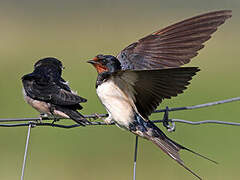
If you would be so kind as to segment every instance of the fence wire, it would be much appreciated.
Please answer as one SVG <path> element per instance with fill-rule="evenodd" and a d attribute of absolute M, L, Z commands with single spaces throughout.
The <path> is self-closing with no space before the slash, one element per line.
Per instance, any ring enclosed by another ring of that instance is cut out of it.
<path fill-rule="evenodd" d="M 168 119 L 168 112 L 174 111 L 191 110 L 197 109 L 200 108 L 206 108 L 206 107 L 228 103 L 236 101 L 240 101 L 240 97 L 234 97 L 236 98 L 227 99 L 219 101 L 211 102 L 197 105 L 171 108 L 166 107 L 165 109 L 156 110 L 154 113 L 159 113 L 163 112 L 165 113 L 164 118 L 163 120 L 155 120 L 151 122 L 157 123 L 164 122 L 162 123 L 166 125 L 166 120 L 168 127 L 166 128 L 170 131 L 176 130 L 175 129 L 175 123 L 184 123 L 192 125 L 209 124 L 223 124 L 227 125 L 240 126 L 240 123 L 214 120 L 192 121 L 185 120 L 181 119 Z M 14 118 L 0 119 L 0 127 L 17 127 L 28 126 L 27 140 L 26 141 L 24 156 L 22 168 L 21 180 L 23 180 L 24 176 L 27 154 L 29 143 L 31 128 L 38 126 L 48 126 L 61 128 L 65 128 L 70 129 L 68 128 L 84 127 L 78 124 L 66 125 L 65 125 L 57 123 L 50 123 L 45 121 L 54 120 L 54 118 L 44 117 L 40 119 L 40 117 L 38 118 Z M 136 168 L 137 160 L 138 142 L 138 138 L 136 135 L 134 154 L 133 180 L 136 180 Z M 94 120 L 108 116 L 108 114 L 95 114 L 91 115 L 86 115 L 83 117 L 90 119 L 90 120 Z M 113 122 L 109 124 L 107 124 L 101 121 L 91 121 L 91 123 L 87 124 L 87 126 L 100 125 L 114 125 L 115 123 Z M 24 123 L 21 123 L 25 121 L 29 121 Z M 171 123 L 171 125 L 170 125 L 167 123 Z M 57 119 L 60 120 L 61 118 Z"/>
<path fill-rule="evenodd" d="M 54 120 L 54 118 L 45 117 L 41 118 L 42 122 L 40 122 L 40 117 L 36 118 L 10 118 L 0 119 L 0 127 L 10 127 L 29 126 L 30 123 L 34 126 L 49 126 L 63 128 L 67 128 L 84 127 L 78 124 L 66 125 L 55 123 L 44 122 L 42 121 L 50 120 Z M 169 112 L 173 111 L 192 110 L 200 108 L 205 108 L 211 106 L 213 106 L 236 101 L 240 101 L 240 97 L 236 97 L 234 98 L 212 102 L 197 105 L 180 107 L 172 108 L 167 108 L 154 111 L 154 113 L 159 113 L 168 111 Z M 231 122 L 214 120 L 194 121 L 190 121 L 178 119 L 168 119 L 169 122 L 187 123 L 188 124 L 197 125 L 209 123 L 216 124 L 220 124 L 235 125 L 239 127 L 240 123 Z M 93 114 L 91 115 L 85 115 L 84 117 L 88 119 L 97 119 L 101 118 L 106 117 L 109 115 L 107 114 Z M 93 121 L 89 124 L 87 124 L 87 126 L 96 125 L 114 125 L 115 123 L 113 122 L 109 124 L 107 124 L 101 121 Z M 155 120 L 151 122 L 158 123 L 163 122 L 163 120 Z M 22 122 L 24 121 L 29 121 L 26 123 L 12 123 L 15 122 Z M 63 118 L 58 118 L 59 121 Z M 7 121 L 7 124 L 3 124 L 1 123 L 6 123 Z"/>

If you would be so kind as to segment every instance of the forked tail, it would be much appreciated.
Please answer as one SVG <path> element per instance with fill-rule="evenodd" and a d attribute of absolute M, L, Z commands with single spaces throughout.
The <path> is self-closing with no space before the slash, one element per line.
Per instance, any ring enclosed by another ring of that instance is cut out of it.
<path fill-rule="evenodd" d="M 199 179 L 202 180 L 202 178 L 186 166 L 180 156 L 179 151 L 182 150 L 186 150 L 201 157 L 210 161 L 217 164 L 217 162 L 208 158 L 209 157 L 204 156 L 185 147 L 175 142 L 166 136 L 155 124 L 150 121 L 144 121 L 141 117 L 137 115 L 136 121 L 134 124 L 134 128 L 131 129 L 132 132 L 151 141 L 164 151 L 164 152 L 176 161 L 187 170 Z"/>
<path fill-rule="evenodd" d="M 179 151 L 182 149 L 189 151 L 201 157 L 217 164 L 218 163 L 204 156 L 189 149 L 182 146 L 168 138 L 168 137 L 163 139 L 158 137 L 154 137 L 149 139 L 150 140 L 160 148 L 172 158 L 175 160 L 182 166 L 187 170 L 190 172 L 199 179 L 202 180 L 202 178 L 186 166 L 185 165 L 183 161 L 180 157 Z"/>

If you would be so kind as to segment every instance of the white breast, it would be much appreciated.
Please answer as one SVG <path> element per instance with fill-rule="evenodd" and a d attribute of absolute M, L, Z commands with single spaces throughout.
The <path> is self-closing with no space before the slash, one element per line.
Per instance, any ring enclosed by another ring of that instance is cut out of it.
<path fill-rule="evenodd" d="M 127 95 L 127 93 L 122 91 L 111 79 L 103 83 L 97 87 L 97 93 L 102 103 L 110 114 L 115 122 L 121 126 L 126 127 L 128 127 L 129 123 L 132 122 L 134 114 L 133 112 L 133 108 L 131 104 L 131 100 Z"/>
<path fill-rule="evenodd" d="M 23 87 L 23 92 L 24 100 L 34 108 L 41 113 L 46 114 L 51 114 L 49 108 L 50 108 L 50 104 L 42 101 L 35 100 L 28 96 L 27 95 Z"/>
<path fill-rule="evenodd" d="M 48 116 L 52 116 L 52 114 L 53 113 L 55 117 L 58 117 L 69 118 L 69 116 L 63 112 L 55 109 L 54 108 L 52 113 L 50 112 L 51 105 L 50 103 L 46 103 L 46 102 L 33 99 L 31 97 L 27 96 L 26 92 L 25 91 L 23 87 L 23 92 L 24 100 L 34 108 L 42 114 L 47 114 Z"/>

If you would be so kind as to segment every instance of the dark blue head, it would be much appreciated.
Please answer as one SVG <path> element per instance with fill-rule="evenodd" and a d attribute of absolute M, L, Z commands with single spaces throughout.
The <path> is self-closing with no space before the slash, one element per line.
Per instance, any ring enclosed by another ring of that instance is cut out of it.
<path fill-rule="evenodd" d="M 90 63 L 96 68 L 96 69 L 99 74 L 103 72 L 115 72 L 121 70 L 121 65 L 119 61 L 116 57 L 109 55 L 97 55 L 97 56 L 93 58 L 94 59 L 87 62 Z"/>
<path fill-rule="evenodd" d="M 34 69 L 36 69 L 38 67 L 48 66 L 49 67 L 58 69 L 62 71 L 63 67 L 62 62 L 57 59 L 53 57 L 49 57 L 41 59 L 34 64 Z"/>
<path fill-rule="evenodd" d="M 59 79 L 61 76 L 63 67 L 61 61 L 60 61 L 57 59 L 52 57 L 48 57 L 38 60 L 34 65 L 34 71 L 31 73 L 23 76 L 22 79 L 23 80 L 29 80 L 36 79 L 40 80 L 41 79 L 44 81 L 51 81 L 55 79 Z"/>

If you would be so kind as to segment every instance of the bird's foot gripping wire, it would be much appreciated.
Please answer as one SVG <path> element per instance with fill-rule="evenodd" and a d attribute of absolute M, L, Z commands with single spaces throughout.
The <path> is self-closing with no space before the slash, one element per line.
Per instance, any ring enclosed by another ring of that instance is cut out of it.
<path fill-rule="evenodd" d="M 98 119 L 103 120 L 104 120 L 104 117 L 100 115 L 102 114 L 95 113 L 90 116 L 93 116 L 89 118 L 90 122 L 92 119 L 93 121 Z"/>
<path fill-rule="evenodd" d="M 39 116 L 39 120 L 37 120 L 37 123 L 39 121 L 39 123 L 43 123 L 44 118 L 45 119 L 48 119 L 48 115 L 43 113 L 42 112 Z"/>
<path fill-rule="evenodd" d="M 95 114 L 91 114 L 91 115 L 87 117 L 88 121 L 89 122 L 85 124 L 93 124 L 93 121 L 95 121 L 94 124 L 101 124 L 101 122 L 96 122 L 95 120 L 99 119 L 103 120 L 104 119 L 102 115 L 97 113 L 93 113 Z"/>
<path fill-rule="evenodd" d="M 107 118 L 103 119 L 104 123 L 106 123 L 106 125 L 109 125 L 114 123 L 112 116 L 108 116 Z"/>
<path fill-rule="evenodd" d="M 165 111 L 163 118 L 163 126 L 170 132 L 171 132 L 175 131 L 176 127 L 174 122 L 171 121 L 171 119 L 169 119 L 169 109 L 167 105 Z"/>
<path fill-rule="evenodd" d="M 53 127 L 55 123 L 56 122 L 60 120 L 57 118 L 57 117 L 53 116 L 54 119 L 53 120 L 51 124 L 52 124 Z"/>

